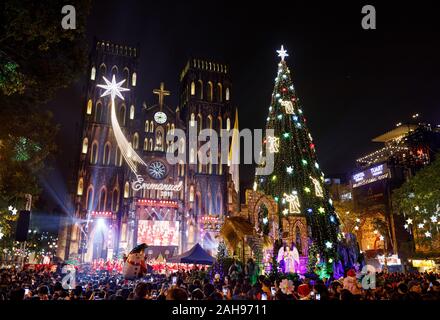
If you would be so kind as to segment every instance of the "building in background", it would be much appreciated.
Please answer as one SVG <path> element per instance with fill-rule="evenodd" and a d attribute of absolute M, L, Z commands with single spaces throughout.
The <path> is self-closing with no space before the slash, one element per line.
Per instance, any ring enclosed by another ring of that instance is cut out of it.
<path fill-rule="evenodd" d="M 179 106 L 174 108 L 166 104 L 165 99 L 170 93 L 162 82 L 153 92 L 158 96 L 158 104 L 148 105 L 137 100 L 137 89 L 139 85 L 139 47 L 132 47 L 96 40 L 91 55 L 84 105 L 82 109 L 83 118 L 76 173 L 76 185 L 72 195 L 75 211 L 63 219 L 59 233 L 58 256 L 63 259 L 78 257 L 81 261 L 88 262 L 98 259 L 109 259 L 128 251 L 137 244 L 144 242 L 151 247 L 166 247 L 169 255 L 186 250 L 197 242 L 212 253 L 217 247 L 216 235 L 225 216 L 236 207 L 237 198 L 227 165 L 208 164 L 204 165 L 196 163 L 197 150 L 189 149 L 188 141 L 177 141 L 186 155 L 186 162 L 170 165 L 166 159 L 166 153 L 172 146 L 165 140 L 168 133 L 180 128 L 188 135 L 189 126 L 197 126 L 197 132 L 206 128 L 231 130 L 233 123 L 232 89 L 228 66 L 208 60 L 190 59 L 182 71 L 180 78 Z M 117 81 L 125 80 L 123 86 L 131 90 L 123 93 L 124 100 L 116 99 L 116 116 L 124 134 L 134 150 L 146 164 L 141 173 L 148 188 L 134 189 L 132 184 L 137 178 L 126 163 L 116 141 L 111 122 L 111 103 L 109 97 L 101 97 L 103 90 L 96 85 L 103 83 L 103 76 L 110 80 L 114 75 Z"/>
<path fill-rule="evenodd" d="M 391 196 L 393 190 L 401 186 L 405 181 L 413 176 L 418 170 L 431 163 L 440 147 L 440 129 L 424 123 L 416 123 L 418 115 L 414 115 L 414 122 L 406 124 L 398 124 L 396 128 L 373 139 L 374 142 L 382 143 L 383 147 L 358 159 L 357 163 L 359 170 L 351 176 L 352 199 L 354 211 L 358 213 L 357 236 L 362 250 L 376 252 L 384 251 L 398 255 L 402 260 L 409 258 L 414 251 L 414 243 L 410 235 L 404 228 L 404 218 L 394 212 Z"/>

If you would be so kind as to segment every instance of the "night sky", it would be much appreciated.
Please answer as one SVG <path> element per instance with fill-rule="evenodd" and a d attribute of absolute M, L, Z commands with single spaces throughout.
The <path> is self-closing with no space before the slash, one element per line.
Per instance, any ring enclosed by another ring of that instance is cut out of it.
<path fill-rule="evenodd" d="M 173 107 L 178 105 L 178 77 L 187 59 L 193 56 L 229 63 L 233 82 L 231 98 L 239 111 L 241 128 L 264 128 L 279 59 L 275 51 L 283 44 L 290 54 L 287 60 L 311 132 L 314 137 L 320 164 L 327 176 L 348 173 L 355 169 L 355 159 L 379 147 L 371 139 L 393 128 L 396 123 L 407 120 L 416 112 L 421 114 L 421 119 L 436 125 L 439 121 L 440 62 L 439 27 L 435 7 L 419 2 L 411 7 L 396 1 L 389 8 L 371 1 L 343 4 L 339 1 L 331 1 L 324 5 L 314 2 L 306 6 L 297 1 L 245 2 L 238 5 L 233 2 L 207 1 L 200 2 L 184 1 L 169 2 L 163 1 L 95 1 L 88 22 L 88 42 L 91 47 L 93 37 L 129 45 L 140 44 L 140 71 L 138 75 L 138 102 L 156 103 L 156 97 L 151 92 L 162 80 L 173 94 L 164 101 Z M 79 140 L 77 128 L 85 104 L 84 91 L 86 75 L 74 85 L 62 91 L 49 105 L 61 127 L 58 138 L 59 150 L 47 188 L 52 189 L 60 196 L 67 187 L 65 181 L 72 177 L 72 165 L 77 156 L 73 147 Z M 377 30 L 362 30 L 361 25 L 361 7 L 367 4 L 375 4 L 377 11 Z M 253 178 L 253 168 L 243 167 L 241 171 L 243 187 L 249 187 Z"/>

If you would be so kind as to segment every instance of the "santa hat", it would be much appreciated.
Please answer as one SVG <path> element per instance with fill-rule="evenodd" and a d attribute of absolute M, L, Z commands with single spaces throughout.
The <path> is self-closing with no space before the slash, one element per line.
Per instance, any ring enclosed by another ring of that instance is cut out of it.
<path fill-rule="evenodd" d="M 130 254 L 132 254 L 139 253 L 147 248 L 147 245 L 145 243 L 141 243 L 143 244 L 140 244 L 133 248 L 130 252 Z"/>
<path fill-rule="evenodd" d="M 350 269 L 347 273 L 347 276 L 351 277 L 355 277 L 356 275 L 355 270 L 354 269 Z"/>
<path fill-rule="evenodd" d="M 311 290 L 310 289 L 309 285 L 305 284 L 303 284 L 298 287 L 298 293 L 301 297 L 305 297 L 309 295 Z"/>

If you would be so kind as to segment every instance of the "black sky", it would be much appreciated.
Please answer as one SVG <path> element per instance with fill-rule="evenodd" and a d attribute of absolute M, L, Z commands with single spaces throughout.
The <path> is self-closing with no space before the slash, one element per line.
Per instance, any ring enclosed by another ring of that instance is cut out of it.
<path fill-rule="evenodd" d="M 324 5 L 314 1 L 266 1 L 262 2 L 216 1 L 95 1 L 88 22 L 88 41 L 91 46 L 94 35 L 99 39 L 132 45 L 140 43 L 140 71 L 138 75 L 138 101 L 155 102 L 152 91 L 162 80 L 173 93 L 167 100 L 168 104 L 177 106 L 178 76 L 188 57 L 197 56 L 230 63 L 233 85 L 232 98 L 239 110 L 241 128 L 262 128 L 265 124 L 278 63 L 275 51 L 283 43 L 290 55 L 287 60 L 313 137 L 315 141 L 321 166 L 327 175 L 346 173 L 353 170 L 356 158 L 379 147 L 370 142 L 372 138 L 392 128 L 396 123 L 410 118 L 415 111 L 422 115 L 422 119 L 436 125 L 439 121 L 440 55 L 438 19 L 433 5 L 420 1 L 410 6 L 397 1 L 387 1 L 387 8 L 381 2 L 350 1 L 349 5 L 338 1 L 329 1 Z M 61 126 L 59 137 L 59 151 L 54 173 L 57 181 L 59 176 L 70 177 L 72 169 L 70 165 L 77 156 L 73 147 L 79 141 L 75 128 L 83 109 L 85 76 L 70 88 L 61 91 L 50 107 Z M 361 7 L 367 4 L 375 4 L 377 11 L 377 30 L 366 31 L 361 28 Z M 253 168 L 242 168 L 242 182 L 249 184 L 253 177 Z"/>

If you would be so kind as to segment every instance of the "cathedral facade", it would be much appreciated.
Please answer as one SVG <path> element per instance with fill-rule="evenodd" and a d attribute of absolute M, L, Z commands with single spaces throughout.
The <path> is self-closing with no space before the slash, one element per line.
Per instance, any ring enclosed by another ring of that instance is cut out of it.
<path fill-rule="evenodd" d="M 224 218 L 237 208 L 237 197 L 227 164 L 211 162 L 204 164 L 197 160 L 198 150 L 201 146 L 200 142 L 196 143 L 197 148 L 188 142 L 190 128 L 199 132 L 204 129 L 215 129 L 220 136 L 222 129 L 230 130 L 233 126 L 234 108 L 231 103 L 232 91 L 229 69 L 227 65 L 201 59 L 189 59 L 182 71 L 179 80 L 179 106 L 174 108 L 166 104 L 166 97 L 171 94 L 162 82 L 153 92 L 158 96 L 157 104 L 149 105 L 137 100 L 139 52 L 139 48 L 115 44 L 105 41 L 95 41 L 90 57 L 90 64 L 82 114 L 81 142 L 79 146 L 75 186 L 71 198 L 74 208 L 62 221 L 59 235 L 58 256 L 66 260 L 75 256 L 85 263 L 99 259 L 110 259 L 127 252 L 137 244 L 146 243 L 151 248 L 165 249 L 165 256 L 180 253 L 199 243 L 209 252 L 214 254 L 217 247 L 217 235 Z M 123 93 L 125 100 L 115 99 L 115 109 L 117 120 L 132 148 L 142 159 L 145 164 L 140 173 L 135 174 L 125 160 L 116 140 L 111 118 L 111 101 L 109 97 L 101 97 L 103 90 L 96 85 L 103 83 L 103 78 L 112 79 L 113 75 L 118 82 L 124 80 L 123 87 L 130 90 Z M 172 143 L 178 143 L 185 160 L 172 165 L 167 161 L 166 154 L 172 147 Z M 166 140 L 167 135 L 178 129 L 184 130 L 186 138 L 173 142 Z"/>

